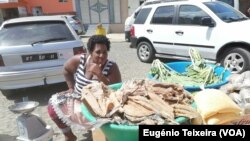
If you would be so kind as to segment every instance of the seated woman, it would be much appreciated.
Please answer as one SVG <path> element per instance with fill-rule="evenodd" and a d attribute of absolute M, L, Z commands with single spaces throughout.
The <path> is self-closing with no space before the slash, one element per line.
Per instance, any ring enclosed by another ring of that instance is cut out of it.
<path fill-rule="evenodd" d="M 65 137 L 65 141 L 75 141 L 77 138 L 73 133 L 70 127 L 74 125 L 83 127 L 88 125 L 83 115 L 82 115 L 80 107 L 81 101 L 80 102 L 82 88 L 88 84 L 92 83 L 97 81 L 102 82 L 107 85 L 115 83 L 121 82 L 121 75 L 118 67 L 116 63 L 112 61 L 108 60 L 108 52 L 110 48 L 110 41 L 106 36 L 102 35 L 94 35 L 88 40 L 87 47 L 89 54 L 85 54 L 74 56 L 67 61 L 64 66 L 64 76 L 69 89 L 66 93 L 60 93 L 53 95 L 49 101 L 48 110 L 49 114 L 52 119 L 62 131 Z"/>

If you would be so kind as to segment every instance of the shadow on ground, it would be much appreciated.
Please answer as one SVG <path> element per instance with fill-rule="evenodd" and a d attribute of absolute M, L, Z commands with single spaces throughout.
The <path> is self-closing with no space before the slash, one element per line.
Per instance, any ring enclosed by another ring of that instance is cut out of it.
<path fill-rule="evenodd" d="M 14 102 L 19 102 L 23 101 L 23 99 L 31 101 L 35 101 L 39 102 L 39 105 L 42 106 L 47 105 L 48 103 L 48 101 L 51 96 L 52 95 L 58 92 L 64 91 L 68 89 L 66 83 L 58 83 L 60 84 L 55 84 L 46 86 L 42 86 L 38 87 L 29 88 L 14 90 L 10 93 L 12 94 L 8 96 L 7 99 L 12 100 L 16 101 Z"/>
<path fill-rule="evenodd" d="M 16 136 L 12 136 L 4 134 L 0 134 L 0 141 L 14 141 L 16 138 Z"/>

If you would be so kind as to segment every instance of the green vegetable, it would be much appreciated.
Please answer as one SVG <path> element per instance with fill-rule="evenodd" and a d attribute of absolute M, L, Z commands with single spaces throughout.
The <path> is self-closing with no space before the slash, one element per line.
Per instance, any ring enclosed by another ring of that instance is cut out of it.
<path fill-rule="evenodd" d="M 204 59 L 201 56 L 198 51 L 192 48 L 189 51 L 189 52 L 191 59 L 192 64 L 187 67 L 185 73 L 179 73 L 174 70 L 167 65 L 163 63 L 159 60 L 157 59 L 153 61 L 152 66 L 150 72 L 153 77 L 159 81 L 163 82 L 167 82 L 176 83 L 185 86 L 204 86 L 220 82 L 223 78 L 220 76 L 216 76 L 214 72 L 214 69 L 218 66 L 213 67 L 206 64 Z"/>

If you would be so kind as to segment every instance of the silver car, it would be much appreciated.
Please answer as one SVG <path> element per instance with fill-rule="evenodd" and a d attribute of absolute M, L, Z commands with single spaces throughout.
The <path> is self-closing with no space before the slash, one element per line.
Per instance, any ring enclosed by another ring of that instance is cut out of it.
<path fill-rule="evenodd" d="M 70 24 L 64 16 L 39 16 L 35 17 L 26 17 L 13 19 L 6 21 L 1 25 L 0 30 L 0 89 L 4 95 L 8 95 L 9 90 L 51 84 L 63 82 L 65 81 L 63 75 L 63 66 L 65 61 L 72 56 L 77 54 L 84 53 L 86 50 L 83 43 L 74 30 Z"/>

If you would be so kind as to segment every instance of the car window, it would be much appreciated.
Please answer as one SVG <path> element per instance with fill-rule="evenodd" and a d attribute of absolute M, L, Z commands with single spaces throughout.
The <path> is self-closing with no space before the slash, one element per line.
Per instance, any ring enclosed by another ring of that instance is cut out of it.
<path fill-rule="evenodd" d="M 151 10 L 151 8 L 143 8 L 143 10 L 142 8 L 136 18 L 134 23 L 137 24 L 144 24 Z"/>
<path fill-rule="evenodd" d="M 57 21 L 53 22 L 38 22 L 40 23 L 34 22 L 30 22 L 18 24 L 11 24 L 7 25 L 3 28 L 0 31 L 0 45 L 3 46 L 21 45 L 32 44 L 32 43 L 44 40 L 57 39 L 62 39 L 59 41 L 67 41 L 74 40 L 74 37 L 64 22 L 60 22 Z M 53 41 L 54 40 L 50 41 L 53 42 Z"/>
<path fill-rule="evenodd" d="M 201 25 L 201 19 L 207 17 L 211 17 L 208 14 L 198 7 L 193 5 L 181 5 L 179 9 L 178 22 L 178 24 L 185 25 Z"/>
<path fill-rule="evenodd" d="M 249 19 L 245 17 L 246 16 L 242 14 L 229 5 L 222 2 L 206 2 L 205 5 L 213 12 L 222 20 L 225 22 L 232 22 L 244 20 L 245 20 Z"/>
<path fill-rule="evenodd" d="M 157 8 L 154 14 L 152 19 L 151 24 L 172 24 L 173 22 L 175 11 L 175 7 L 173 6 L 164 6 Z"/>
<path fill-rule="evenodd" d="M 145 6 L 155 4 L 161 3 L 163 1 L 159 0 L 157 1 L 145 1 L 140 7 L 135 10 L 134 14 L 134 18 L 136 18 L 142 7 Z"/>

